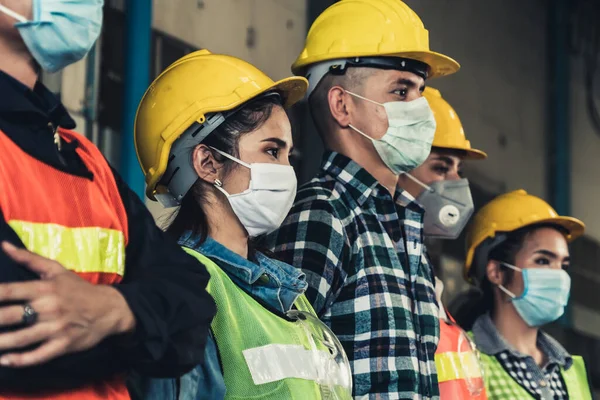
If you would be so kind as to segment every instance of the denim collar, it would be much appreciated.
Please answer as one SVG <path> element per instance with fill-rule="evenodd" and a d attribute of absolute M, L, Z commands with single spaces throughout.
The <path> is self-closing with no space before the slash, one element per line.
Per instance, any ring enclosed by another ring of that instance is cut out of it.
<path fill-rule="evenodd" d="M 179 244 L 199 252 L 212 260 L 237 284 L 244 290 L 282 312 L 289 311 L 299 295 L 305 292 L 308 285 L 305 278 L 305 274 L 300 270 L 278 260 L 272 259 L 257 251 L 255 263 L 235 253 L 213 239 L 209 237 L 201 244 L 200 237 L 187 230 L 179 239 Z"/>
<path fill-rule="evenodd" d="M 501 335 L 496 328 L 488 312 L 480 317 L 475 321 L 472 330 L 476 347 L 485 354 L 491 355 L 495 355 L 501 352 L 507 351 L 517 358 L 525 358 L 530 356 L 521 353 L 512 347 Z M 572 364 L 572 358 L 568 352 L 554 339 L 539 329 L 537 340 L 537 346 L 548 358 L 548 362 L 557 364 L 567 370 Z"/>

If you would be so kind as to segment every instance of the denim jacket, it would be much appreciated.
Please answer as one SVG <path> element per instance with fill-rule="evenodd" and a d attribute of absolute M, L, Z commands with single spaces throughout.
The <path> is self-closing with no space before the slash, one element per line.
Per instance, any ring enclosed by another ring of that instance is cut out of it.
<path fill-rule="evenodd" d="M 199 237 L 187 231 L 181 237 L 179 241 L 180 245 L 197 251 L 209 258 L 219 266 L 242 290 L 279 311 L 284 312 L 289 311 L 297 298 L 306 290 L 307 286 L 304 273 L 288 264 L 269 258 L 258 251 L 255 255 L 255 262 L 246 259 L 228 249 L 210 237 L 202 244 Z M 207 343 L 204 363 L 198 365 L 191 371 L 179 379 L 150 379 L 146 378 L 136 379 L 132 386 L 136 387 L 132 394 L 134 398 L 149 400 L 219 400 L 224 398 L 226 391 L 215 340 L 211 334 Z"/>

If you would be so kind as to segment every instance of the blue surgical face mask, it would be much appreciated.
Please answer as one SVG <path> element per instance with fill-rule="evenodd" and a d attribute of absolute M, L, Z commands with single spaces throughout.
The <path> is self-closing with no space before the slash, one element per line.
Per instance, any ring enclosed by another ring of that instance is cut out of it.
<path fill-rule="evenodd" d="M 436 123 L 431 109 L 427 101 L 424 97 L 408 102 L 394 101 L 396 102 L 379 103 L 354 93 L 347 91 L 345 92 L 355 97 L 384 107 L 388 120 L 388 130 L 381 139 L 374 139 L 350 124 L 351 129 L 371 140 L 378 154 L 387 167 L 397 175 L 401 173 L 410 171 L 423 163 L 430 153 L 436 127 Z"/>
<path fill-rule="evenodd" d="M 513 304 L 518 313 L 529 326 L 534 327 L 538 327 L 554 321 L 562 316 L 570 295 L 571 279 L 567 272 L 561 269 L 539 268 L 532 268 L 522 269 L 506 263 L 502 263 L 502 265 L 522 273 L 524 285 L 523 293 L 519 296 L 517 296 L 501 285 L 497 286 L 510 297 Z"/>
<path fill-rule="evenodd" d="M 15 25 L 31 54 L 44 70 L 50 72 L 55 72 L 83 58 L 90 50 L 96 41 L 101 31 L 103 0 L 33 0 L 33 17 L 31 21 L 0 4 L 0 11 L 20 21 Z"/>

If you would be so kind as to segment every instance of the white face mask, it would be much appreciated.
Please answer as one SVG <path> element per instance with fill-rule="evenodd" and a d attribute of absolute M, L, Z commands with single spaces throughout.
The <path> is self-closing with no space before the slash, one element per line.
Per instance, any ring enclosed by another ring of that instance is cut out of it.
<path fill-rule="evenodd" d="M 251 170 L 251 177 L 248 189 L 238 194 L 230 194 L 223 189 L 220 181 L 215 181 L 215 187 L 226 196 L 235 214 L 247 231 L 250 237 L 254 237 L 272 232 L 281 225 L 292 206 L 296 194 L 297 180 L 293 168 L 289 166 L 266 163 L 255 163 L 249 164 L 217 149 L 210 147 L 220 154 Z"/>
<path fill-rule="evenodd" d="M 379 156 L 389 169 L 397 175 L 403 172 L 407 172 L 417 167 L 423 163 L 430 153 L 436 127 L 436 123 L 431 109 L 424 96 L 409 102 L 395 102 L 379 103 L 346 90 L 347 93 L 355 97 L 384 107 L 387 114 L 389 127 L 382 139 L 375 139 L 367 135 L 352 125 L 348 125 L 358 133 L 371 140 Z"/>

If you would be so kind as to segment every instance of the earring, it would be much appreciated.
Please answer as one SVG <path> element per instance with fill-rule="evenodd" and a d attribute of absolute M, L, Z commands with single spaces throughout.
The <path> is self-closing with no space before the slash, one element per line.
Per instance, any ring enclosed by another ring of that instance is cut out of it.
<path fill-rule="evenodd" d="M 221 187 L 222 187 L 222 183 L 219 179 L 215 179 L 214 184 L 216 185 L 214 186 Z"/>

